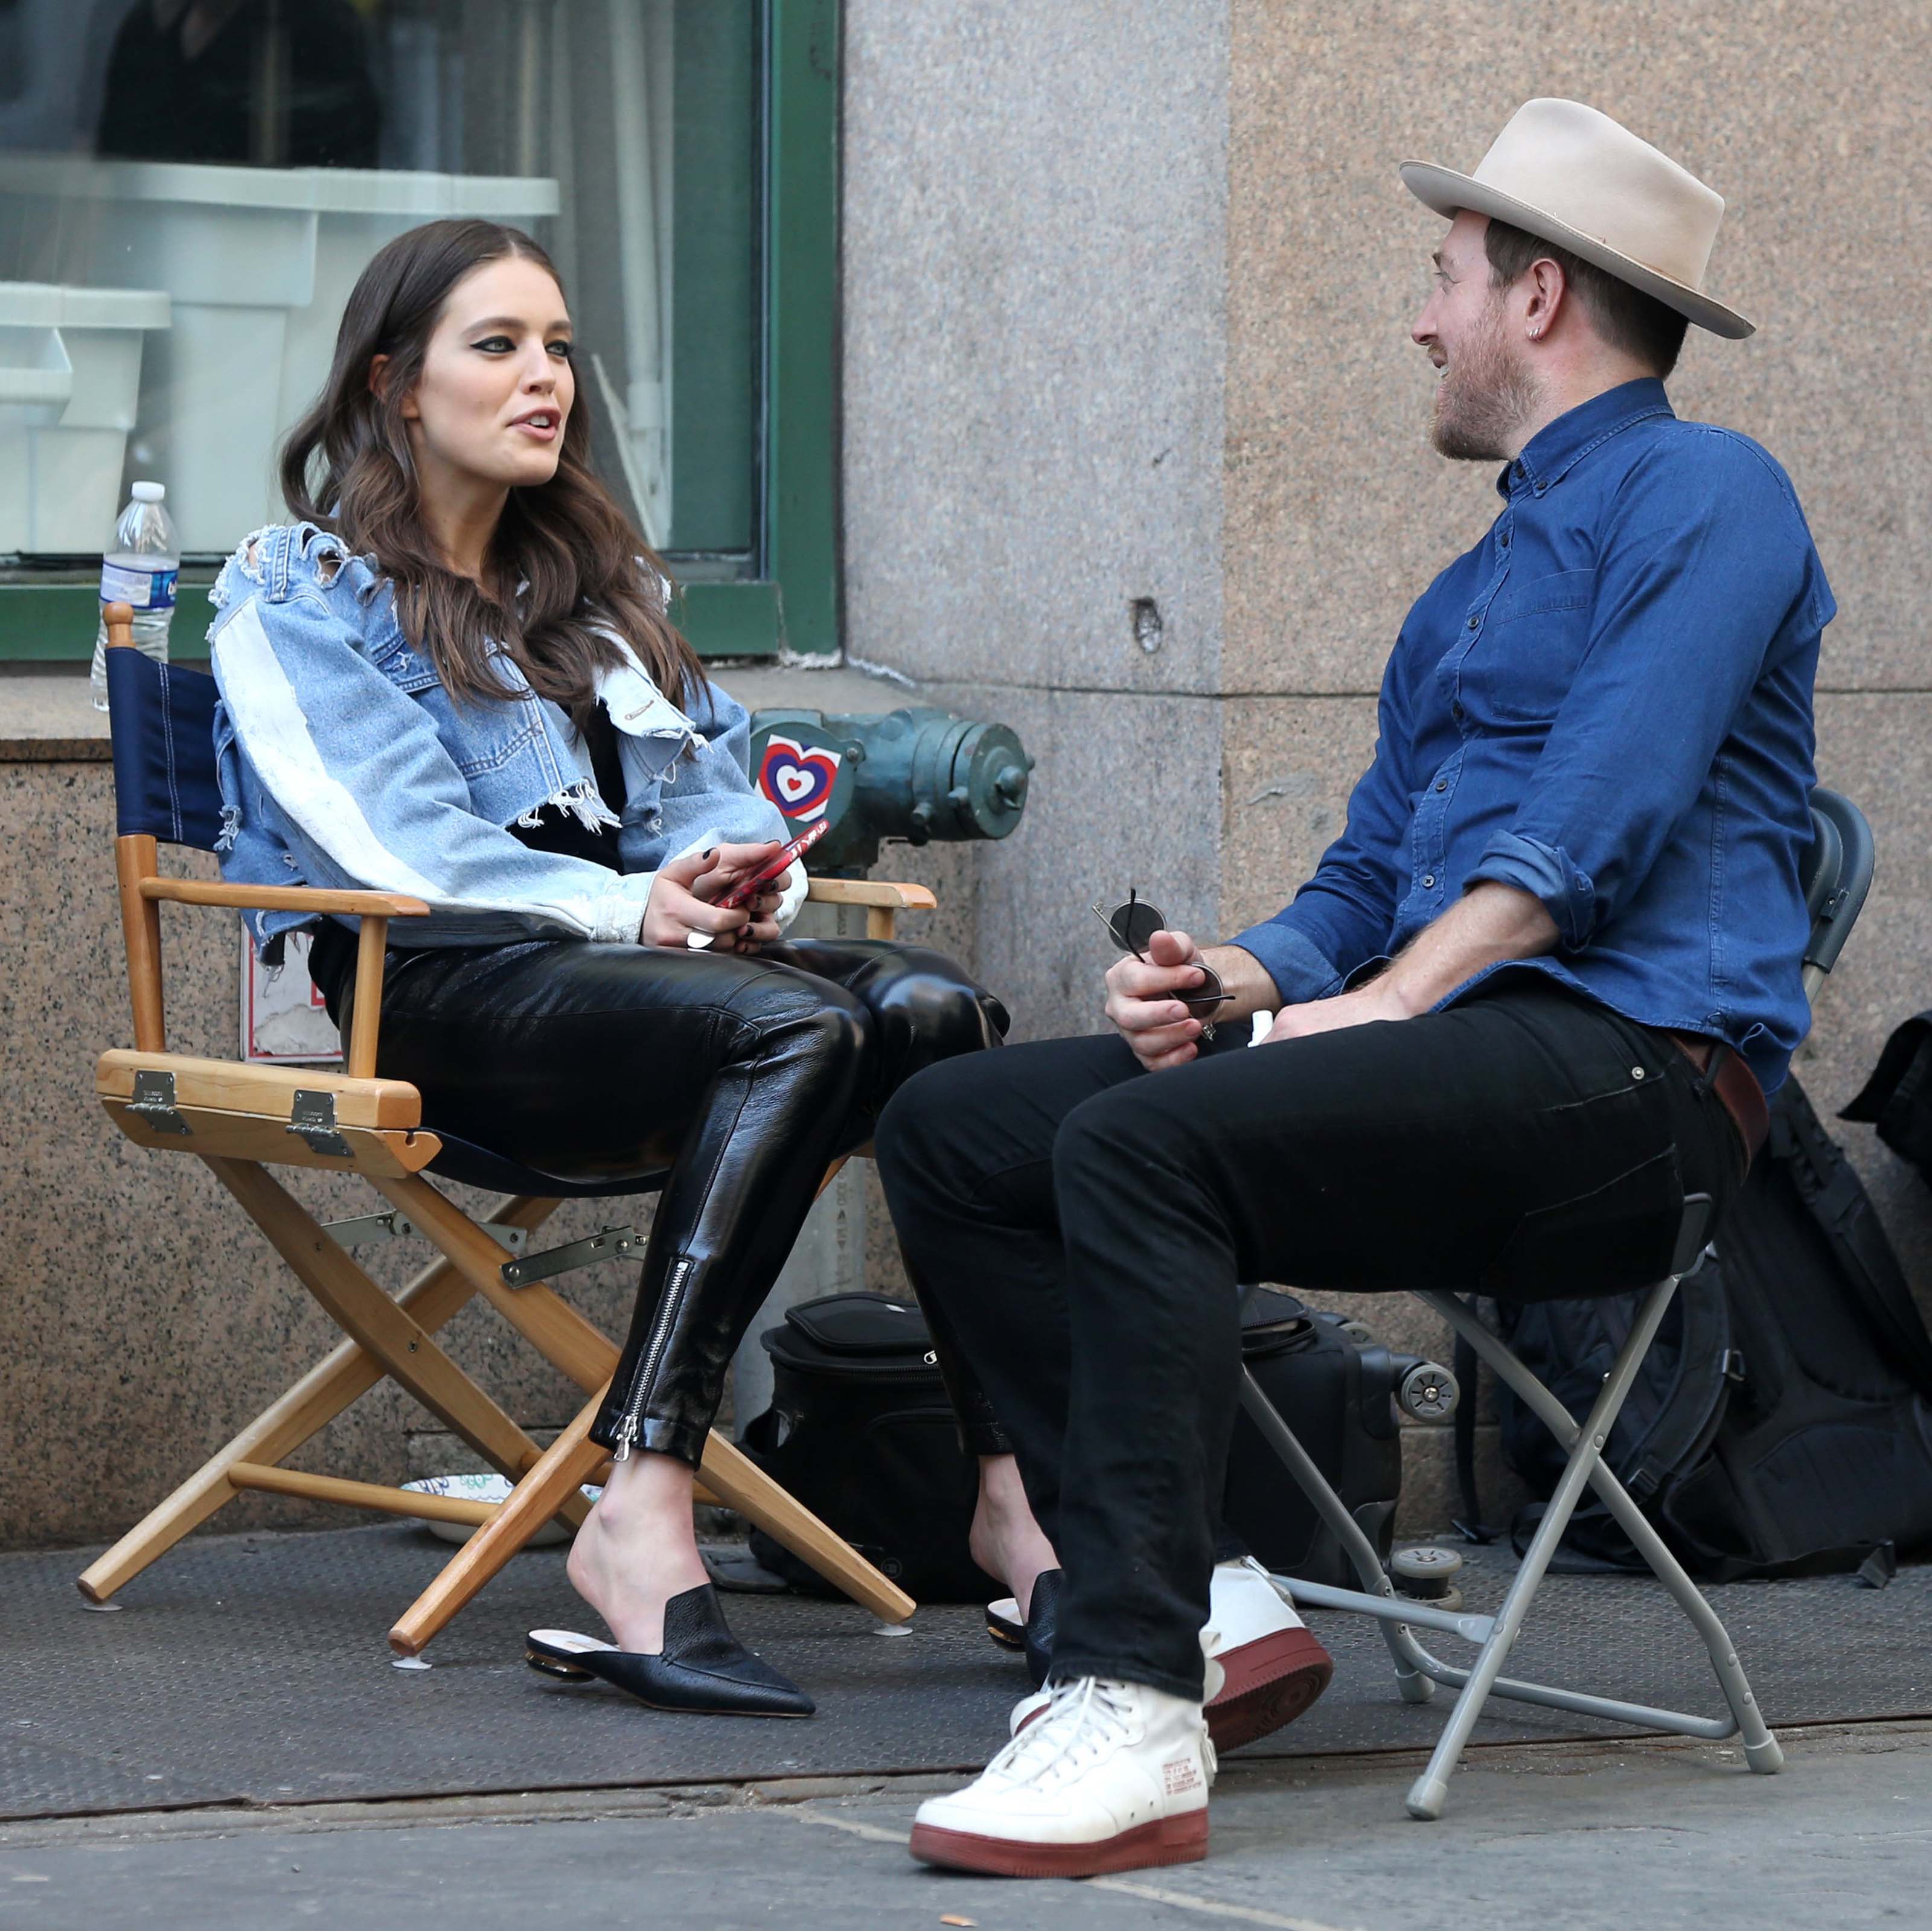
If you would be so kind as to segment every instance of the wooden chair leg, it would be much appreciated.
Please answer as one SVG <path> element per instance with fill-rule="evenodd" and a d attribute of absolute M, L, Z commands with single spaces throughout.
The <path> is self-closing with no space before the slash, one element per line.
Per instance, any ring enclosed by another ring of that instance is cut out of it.
<path fill-rule="evenodd" d="M 542 1455 L 536 1444 L 439 1346 L 422 1326 L 365 1273 L 265 1168 L 256 1163 L 203 1155 L 206 1163 L 245 1209 L 297 1276 L 340 1327 L 380 1361 L 386 1372 L 514 1483 Z"/>
<path fill-rule="evenodd" d="M 386 1371 L 377 1358 L 351 1339 L 333 1350 L 93 1563 L 76 1580 L 80 1592 L 91 1601 L 103 1602 L 232 1498 L 238 1492 L 227 1480 L 226 1471 L 235 1462 L 276 1465 L 292 1454 L 383 1378 Z M 434 1262 L 417 1275 L 395 1299 L 426 1333 L 438 1331 L 474 1296 L 474 1285 L 446 1259 Z M 535 1231 L 560 1204 L 552 1198 L 522 1195 L 506 1204 L 495 1215 L 496 1224 Z"/>
<path fill-rule="evenodd" d="M 605 1462 L 608 1453 L 590 1440 L 590 1431 L 604 1398 L 602 1388 L 521 1480 L 492 1520 L 469 1540 L 392 1629 L 388 1641 L 400 1655 L 416 1657 L 481 1590 Z"/>
<path fill-rule="evenodd" d="M 904 1623 L 914 1614 L 916 1603 L 732 1444 L 714 1431 L 708 1437 L 700 1471 L 704 1484 L 722 1503 L 740 1513 L 882 1621 Z"/>
<path fill-rule="evenodd" d="M 554 1366 L 587 1393 L 602 1387 L 614 1375 L 620 1354 L 616 1345 L 543 1282 L 512 1288 L 501 1278 L 505 1256 L 502 1248 L 436 1188 L 419 1178 L 372 1178 L 372 1184 L 434 1243 L 498 1312 Z"/>

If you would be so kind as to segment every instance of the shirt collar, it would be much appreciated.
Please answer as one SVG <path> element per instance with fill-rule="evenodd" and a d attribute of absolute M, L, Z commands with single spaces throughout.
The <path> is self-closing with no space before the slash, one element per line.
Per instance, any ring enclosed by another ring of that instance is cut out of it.
<path fill-rule="evenodd" d="M 1674 415 L 1661 380 L 1648 376 L 1623 384 L 1597 395 L 1556 418 L 1538 431 L 1515 460 L 1504 467 L 1497 479 L 1498 492 L 1507 499 L 1528 491 L 1540 496 L 1559 481 L 1585 455 L 1636 422 L 1654 417 Z"/>

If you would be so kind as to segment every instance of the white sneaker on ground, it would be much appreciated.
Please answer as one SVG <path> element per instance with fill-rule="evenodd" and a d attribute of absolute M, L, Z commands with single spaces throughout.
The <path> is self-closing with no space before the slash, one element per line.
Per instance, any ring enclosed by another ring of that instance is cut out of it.
<path fill-rule="evenodd" d="M 1263 1566 L 1250 1557 L 1216 1564 L 1210 1582 L 1210 1620 L 1200 1633 L 1207 1665 L 1205 1720 L 1216 1751 L 1231 1751 L 1284 1726 L 1304 1714 L 1325 1689 L 1333 1675 L 1333 1660 L 1278 1590 Z M 1050 1688 L 1022 1700 L 1012 1712 L 1011 1733 L 1016 1735 L 1049 1706 Z"/>
<path fill-rule="evenodd" d="M 1333 1660 L 1274 1583 L 1265 1568 L 1252 1557 L 1216 1564 L 1211 1580 L 1210 1622 L 1203 1635 L 1204 1650 L 1225 1672 L 1225 1682 L 1205 1711 L 1210 1732 L 1217 1750 L 1232 1750 L 1279 1729 L 1303 1714 L 1326 1689 L 1334 1674 Z"/>
<path fill-rule="evenodd" d="M 1215 1762 L 1199 1704 L 1140 1685 L 1086 1677 L 1049 1688 L 1046 1709 L 998 1754 L 973 1785 L 920 1805 L 909 1845 L 914 1857 L 932 1864 L 1004 1876 L 1078 1877 L 1203 1859 L 1208 1837 L 1207 1800 Z"/>

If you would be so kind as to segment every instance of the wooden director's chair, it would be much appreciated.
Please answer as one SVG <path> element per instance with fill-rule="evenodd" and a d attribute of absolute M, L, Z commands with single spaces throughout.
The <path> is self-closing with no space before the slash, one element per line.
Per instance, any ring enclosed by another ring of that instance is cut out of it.
<path fill-rule="evenodd" d="M 417 1654 L 547 1520 L 580 1523 L 587 1509 L 579 1489 L 608 1465 L 587 1435 L 618 1360 L 618 1348 L 546 1285 L 562 1271 L 631 1251 L 636 1237 L 619 1228 L 540 1253 L 525 1244 L 565 1198 L 657 1192 L 664 1171 L 582 1186 L 532 1171 L 424 1126 L 417 1089 L 375 1075 L 382 977 L 389 920 L 428 914 L 423 901 L 392 893 L 205 883 L 158 874 L 158 842 L 213 850 L 221 826 L 212 725 L 217 693 L 211 676 L 151 661 L 132 647 L 130 610 L 108 606 L 108 676 L 117 814 L 117 872 L 136 1045 L 100 1056 L 96 1090 L 116 1126 L 139 1146 L 200 1157 L 347 1337 L 79 1577 L 82 1595 L 100 1603 L 242 1490 L 264 1490 L 478 1528 L 389 1634 L 400 1654 Z M 160 904 L 301 910 L 360 919 L 358 966 L 343 1074 L 197 1059 L 166 1050 L 159 910 Z M 386 1376 L 409 1392 L 515 1485 L 502 1505 L 440 1498 L 284 1468 L 286 1458 Z M 715 1432 L 700 1467 L 699 1499 L 733 1507 L 882 1620 L 905 1621 L 914 1602 Z M 590 1399 L 550 1449 L 542 1450 L 433 1339 L 436 1331 L 478 1293 Z M 362 1174 L 382 1198 L 386 1212 L 328 1225 L 318 1222 L 268 1171 L 279 1165 Z M 890 938 L 897 910 L 933 907 L 934 895 L 917 884 L 812 880 L 811 901 L 866 908 L 868 937 Z M 392 1297 L 350 1257 L 348 1246 L 412 1229 L 428 1237 L 442 1255 Z M 488 1221 L 474 1221 L 423 1177 L 430 1171 L 509 1195 Z"/>

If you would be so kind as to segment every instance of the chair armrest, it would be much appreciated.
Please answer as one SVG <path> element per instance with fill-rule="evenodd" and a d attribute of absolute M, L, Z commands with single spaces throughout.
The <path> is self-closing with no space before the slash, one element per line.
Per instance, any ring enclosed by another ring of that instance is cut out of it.
<path fill-rule="evenodd" d="M 139 881 L 139 893 L 145 900 L 232 908 L 313 912 L 324 915 L 392 916 L 428 916 L 430 908 L 424 901 L 402 895 L 371 891 L 236 885 L 172 878 L 147 877 Z"/>
<path fill-rule="evenodd" d="M 937 898 L 928 888 L 916 883 L 812 877 L 809 880 L 806 898 L 811 902 L 895 910 L 931 910 L 937 907 Z"/>

